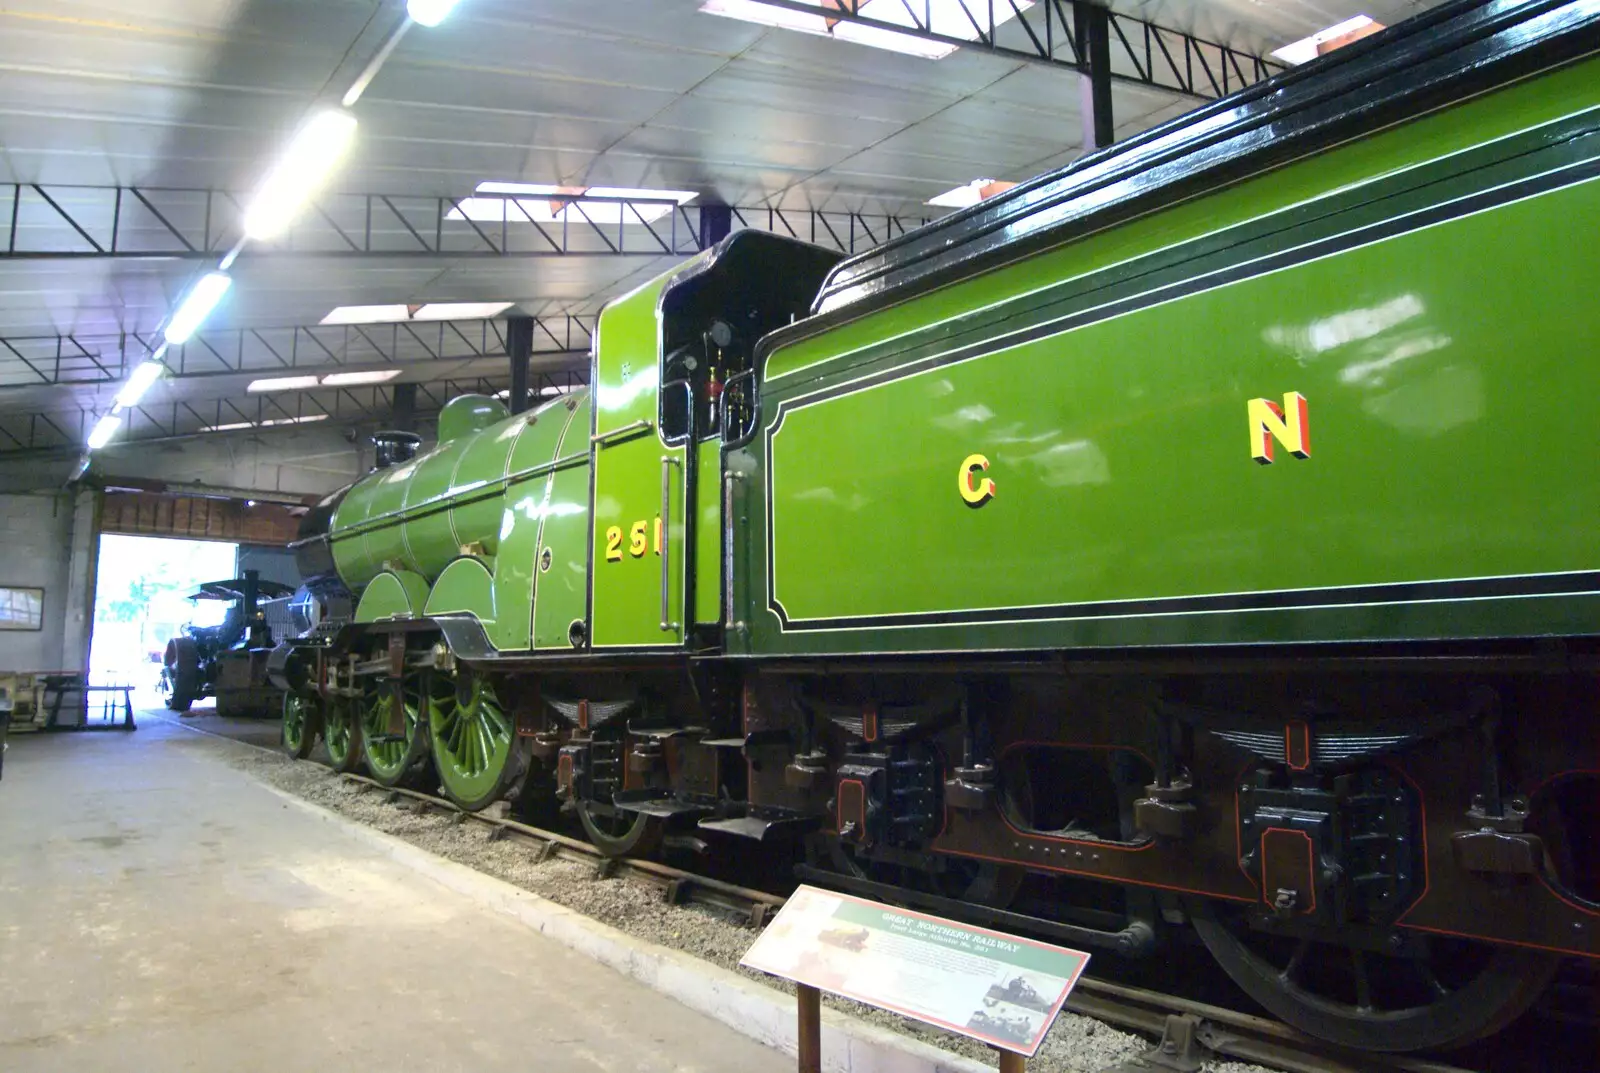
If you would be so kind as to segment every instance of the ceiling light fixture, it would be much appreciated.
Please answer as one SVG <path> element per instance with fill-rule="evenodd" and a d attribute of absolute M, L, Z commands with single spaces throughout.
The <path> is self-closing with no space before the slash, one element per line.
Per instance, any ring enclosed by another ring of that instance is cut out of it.
<path fill-rule="evenodd" d="M 391 323 L 418 321 L 480 320 L 493 318 L 512 306 L 513 302 L 485 302 L 481 303 L 427 303 L 419 305 L 396 304 L 336 307 L 319 322 L 325 326 Z"/>
<path fill-rule="evenodd" d="M 170 345 L 180 345 L 186 343 L 218 304 L 231 286 L 231 278 L 223 272 L 210 272 L 197 281 L 171 318 L 164 331 L 165 342 Z"/>
<path fill-rule="evenodd" d="M 397 368 L 393 369 L 345 372 L 332 374 L 322 377 L 321 384 L 328 387 L 365 385 L 389 381 L 399 376 L 403 370 Z"/>
<path fill-rule="evenodd" d="M 446 19 L 457 4 L 459 0 L 408 0 L 407 8 L 408 14 L 413 21 L 425 27 L 432 28 L 437 26 Z"/>
<path fill-rule="evenodd" d="M 1384 29 L 1384 25 L 1363 14 L 1333 25 L 1272 52 L 1272 56 L 1284 62 L 1297 65 L 1308 62 L 1327 52 Z"/>
<path fill-rule="evenodd" d="M 831 0 L 798 0 L 819 9 L 817 15 L 771 6 L 758 0 L 704 0 L 699 11 L 785 29 L 835 38 L 877 48 L 932 59 L 941 59 L 956 51 L 959 46 L 953 42 L 930 40 L 913 36 L 912 31 L 927 30 L 947 38 L 976 42 L 981 35 L 963 0 L 863 0 L 856 12 L 864 18 L 905 28 L 905 32 L 839 18 Z M 1033 6 L 1033 0 L 1018 0 L 1013 4 L 990 6 L 996 28 Z"/>
<path fill-rule="evenodd" d="M 166 370 L 166 366 L 159 361 L 149 360 L 139 364 L 116 397 L 116 405 L 120 408 L 129 408 L 137 405 L 148 390 L 162 375 Z"/>
<path fill-rule="evenodd" d="M 305 375 L 260 379 L 252 381 L 247 388 L 248 393 L 256 393 L 314 388 L 321 383 L 317 375 Z"/>
<path fill-rule="evenodd" d="M 122 424 L 122 418 L 115 414 L 107 414 L 101 417 L 90 433 L 87 440 L 87 447 L 91 450 L 97 450 L 105 446 L 115 434 Z"/>
<path fill-rule="evenodd" d="M 297 131 L 284 153 L 274 164 L 255 192 L 244 216 L 244 231 L 251 240 L 270 241 L 286 230 L 304 206 L 324 185 L 350 147 L 357 127 L 356 117 L 341 109 L 329 108 L 315 113 Z"/>
<path fill-rule="evenodd" d="M 490 181 L 477 185 L 476 194 L 497 196 L 466 198 L 448 212 L 445 219 L 498 223 L 561 223 L 607 225 L 648 223 L 669 215 L 676 205 L 685 205 L 699 196 L 693 191 L 642 188 L 584 187 Z M 574 198 L 614 200 L 586 200 L 574 202 Z"/>
<path fill-rule="evenodd" d="M 202 432 L 221 432 L 268 427 L 273 427 L 311 423 L 325 420 L 330 416 L 324 413 L 296 417 L 268 419 L 257 422 L 248 421 L 206 426 L 201 429 Z"/>

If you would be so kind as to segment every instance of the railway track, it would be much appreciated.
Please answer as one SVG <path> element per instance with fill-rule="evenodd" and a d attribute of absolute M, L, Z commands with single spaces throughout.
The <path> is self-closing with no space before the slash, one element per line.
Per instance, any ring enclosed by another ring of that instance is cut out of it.
<path fill-rule="evenodd" d="M 1066 1003 L 1070 1011 L 1130 1031 L 1162 1040 L 1147 1057 L 1105 1071 L 1198 1069 L 1205 1058 L 1224 1058 L 1260 1064 L 1291 1073 L 1472 1073 L 1461 1067 L 1412 1057 L 1350 1052 L 1334 1049 L 1277 1021 L 1168 994 L 1084 976 Z M 501 816 L 463 811 L 441 796 L 413 789 L 385 787 L 369 777 L 347 774 L 334 776 L 418 812 L 443 812 L 456 824 L 475 823 L 490 828 L 490 840 L 513 839 L 527 843 L 539 862 L 561 857 L 592 862 L 599 877 L 624 877 L 656 887 L 670 904 L 705 904 L 736 916 L 750 928 L 759 929 L 785 902 L 784 896 L 740 886 L 653 861 L 608 858 L 587 842 Z"/>

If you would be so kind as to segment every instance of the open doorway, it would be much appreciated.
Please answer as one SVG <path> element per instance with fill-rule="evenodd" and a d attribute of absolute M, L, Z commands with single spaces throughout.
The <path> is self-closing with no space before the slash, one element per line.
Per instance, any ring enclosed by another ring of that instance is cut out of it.
<path fill-rule="evenodd" d="M 161 655 L 168 641 L 189 624 L 218 625 L 231 605 L 219 601 L 186 599 L 203 583 L 235 576 L 239 548 L 234 543 L 114 534 L 101 536 L 95 595 L 94 621 L 90 657 L 90 683 L 97 685 L 133 685 L 133 703 L 142 708 L 160 704 Z"/>

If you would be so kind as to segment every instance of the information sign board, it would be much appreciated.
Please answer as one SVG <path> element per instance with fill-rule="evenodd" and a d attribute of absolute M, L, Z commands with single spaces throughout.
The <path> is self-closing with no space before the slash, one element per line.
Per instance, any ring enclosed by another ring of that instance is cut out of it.
<path fill-rule="evenodd" d="M 835 892 L 802 885 L 742 958 L 742 965 L 911 1017 L 1028 1057 L 1034 1056 L 1088 961 L 1089 954 Z"/>

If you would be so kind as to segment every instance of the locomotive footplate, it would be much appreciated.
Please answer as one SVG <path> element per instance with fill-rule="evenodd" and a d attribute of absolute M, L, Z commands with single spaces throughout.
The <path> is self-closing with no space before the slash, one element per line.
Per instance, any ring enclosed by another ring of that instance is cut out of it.
<path fill-rule="evenodd" d="M 1259 884 L 1261 902 L 1280 920 L 1311 919 L 1328 924 L 1385 924 L 1393 921 L 1418 890 L 1418 810 L 1413 791 L 1399 778 L 1384 768 L 1373 767 L 1336 775 L 1296 774 L 1268 768 L 1257 769 L 1239 791 L 1241 868 Z"/>

